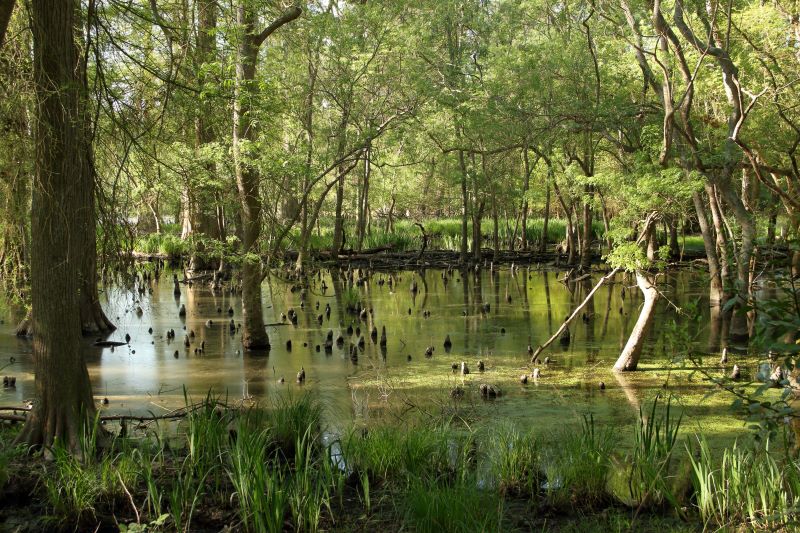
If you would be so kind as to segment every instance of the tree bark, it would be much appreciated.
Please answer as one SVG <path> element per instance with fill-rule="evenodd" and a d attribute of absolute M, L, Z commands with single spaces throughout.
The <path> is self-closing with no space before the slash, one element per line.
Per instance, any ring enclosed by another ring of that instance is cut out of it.
<path fill-rule="evenodd" d="M 461 216 L 461 241 L 460 248 L 461 264 L 466 265 L 468 261 L 468 215 L 467 170 L 464 151 L 459 149 L 458 156 L 461 173 L 461 199 L 462 203 Z"/>
<path fill-rule="evenodd" d="M 524 252 L 528 247 L 527 232 L 528 208 L 529 208 L 527 196 L 530 185 L 530 177 L 532 170 L 528 155 L 528 148 L 526 144 L 522 149 L 523 161 L 523 166 L 524 176 L 522 196 L 523 195 L 521 210 L 521 247 Z M 548 193 L 549 191 L 549 184 L 548 186 Z"/>
<path fill-rule="evenodd" d="M 5 42 L 5 37 L 15 5 L 15 0 L 0 0 L 0 50 Z"/>
<path fill-rule="evenodd" d="M 582 211 L 582 217 L 583 221 L 579 269 L 587 272 L 591 265 L 591 247 L 593 232 L 592 224 L 593 216 L 593 212 L 592 207 L 589 201 L 584 201 Z M 586 195 L 593 197 L 594 191 L 592 186 L 587 186 L 585 190 Z"/>
<path fill-rule="evenodd" d="M 700 191 L 695 191 L 692 196 L 704 246 L 708 263 L 710 280 L 709 283 L 709 298 L 712 306 L 718 305 L 722 302 L 724 295 L 724 290 L 718 257 L 716 243 L 710 227 L 708 221 L 704 203 Z"/>
<path fill-rule="evenodd" d="M 255 31 L 256 14 L 241 4 L 237 7 L 237 23 L 243 31 L 239 45 L 236 66 L 236 91 L 233 114 L 233 144 L 234 162 L 238 193 L 241 206 L 242 234 L 242 251 L 245 257 L 242 267 L 242 292 L 243 312 L 242 343 L 246 350 L 263 350 L 269 348 L 269 340 L 264 326 L 261 286 L 261 262 L 257 257 L 261 218 L 261 200 L 259 190 L 260 177 L 257 170 L 242 160 L 241 141 L 253 142 L 257 138 L 252 116 L 251 100 L 246 94 L 255 79 L 257 57 L 260 46 L 269 35 L 283 25 L 299 17 L 301 10 L 296 7 L 290 8 L 258 35 Z"/>
<path fill-rule="evenodd" d="M 655 314 L 655 307 L 658 297 L 658 292 L 655 286 L 654 280 L 642 272 L 636 271 L 637 284 L 644 296 L 644 302 L 636 323 L 623 350 L 614 366 L 613 370 L 617 372 L 636 370 L 648 334 Z"/>
<path fill-rule="evenodd" d="M 87 117 L 85 80 L 81 74 L 80 55 L 74 37 L 80 30 L 78 1 L 32 0 L 31 17 L 34 48 L 34 80 L 37 96 L 36 151 L 32 206 L 31 295 L 33 328 L 36 332 L 33 346 L 36 383 L 36 402 L 16 442 L 49 450 L 56 440 L 73 453 L 81 455 L 81 434 L 95 412 L 88 372 L 81 351 L 81 274 L 87 226 L 75 213 L 85 208 L 86 187 L 92 171 L 87 156 Z"/>

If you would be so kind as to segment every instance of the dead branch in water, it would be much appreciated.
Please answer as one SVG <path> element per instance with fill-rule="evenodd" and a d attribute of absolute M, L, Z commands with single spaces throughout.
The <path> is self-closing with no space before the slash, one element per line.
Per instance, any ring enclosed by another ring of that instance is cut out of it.
<path fill-rule="evenodd" d="M 543 344 L 538 347 L 534 352 L 530 360 L 530 363 L 534 363 L 543 350 L 547 348 L 553 342 L 564 332 L 572 321 L 582 310 L 587 304 L 599 288 L 614 276 L 620 269 L 619 266 L 610 271 L 607 275 L 603 276 L 586 297 L 583 301 L 562 324 L 560 328 Z"/>

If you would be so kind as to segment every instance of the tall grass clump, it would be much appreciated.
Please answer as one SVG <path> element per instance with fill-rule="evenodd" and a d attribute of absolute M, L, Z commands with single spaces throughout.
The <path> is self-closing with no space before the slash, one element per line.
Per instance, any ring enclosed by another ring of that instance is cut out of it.
<path fill-rule="evenodd" d="M 609 500 L 607 484 L 611 468 L 611 457 L 617 442 L 611 427 L 598 428 L 592 415 L 584 416 L 580 430 L 563 430 L 556 439 L 556 451 L 548 462 L 547 470 L 548 487 L 547 494 L 551 504 L 563 506 L 578 502 L 591 508 L 601 505 Z"/>
<path fill-rule="evenodd" d="M 503 500 L 496 491 L 480 490 L 473 478 L 471 482 L 460 482 L 453 485 L 429 485 L 421 481 L 414 482 L 402 496 L 403 526 L 419 533 L 439 533 L 444 532 L 463 533 L 502 531 Z"/>
<path fill-rule="evenodd" d="M 15 458 L 23 455 L 25 451 L 23 446 L 14 446 L 13 442 L 16 435 L 3 426 L 0 426 L 0 491 L 2 491 L 9 479 L 12 468 L 11 465 Z"/>
<path fill-rule="evenodd" d="M 318 454 L 318 446 L 316 428 L 309 426 L 302 435 L 298 435 L 295 447 L 295 455 L 290 474 L 289 505 L 296 530 L 314 532 L 318 530 L 325 510 L 332 518 L 333 514 L 331 503 L 335 496 L 341 499 L 345 474 L 330 460 L 329 454 Z"/>
<path fill-rule="evenodd" d="M 263 422 L 270 427 L 274 444 L 287 460 L 295 456 L 299 437 L 303 437 L 303 444 L 316 452 L 320 452 L 321 440 L 322 406 L 307 393 L 297 398 L 281 398 L 276 400 L 273 408 L 266 412 L 266 418 Z"/>
<path fill-rule="evenodd" d="M 364 432 L 354 430 L 344 437 L 341 444 L 345 463 L 349 470 L 374 481 L 400 487 L 406 487 L 416 480 L 427 480 L 432 482 L 445 477 L 450 477 L 454 470 L 454 461 L 450 461 L 450 449 L 451 435 L 447 430 L 440 428 L 415 428 L 411 429 L 383 426 Z"/>
<path fill-rule="evenodd" d="M 148 254 L 164 254 L 170 257 L 177 257 L 185 254 L 190 251 L 190 243 L 183 240 L 177 235 L 166 233 L 157 234 L 153 233 L 137 238 L 134 244 L 134 250 L 141 253 Z"/>
<path fill-rule="evenodd" d="M 487 436 L 485 443 L 487 450 L 487 459 L 492 478 L 501 494 L 522 495 L 537 495 L 541 490 L 543 479 L 541 460 L 541 449 L 538 438 L 530 431 L 524 432 L 511 425 L 507 424 Z"/>
<path fill-rule="evenodd" d="M 743 448 L 737 443 L 723 451 L 721 463 L 715 463 L 706 440 L 698 436 L 699 455 L 695 457 L 690 453 L 696 502 L 700 514 L 707 527 L 711 525 L 722 528 L 737 524 L 745 524 L 753 528 L 772 530 L 795 523 L 800 503 L 800 464 L 788 458 L 783 462 L 776 459 L 766 447 L 756 448 Z"/>
<path fill-rule="evenodd" d="M 42 467 L 47 470 L 41 475 L 48 503 L 56 517 L 66 517 L 77 522 L 94 517 L 97 506 L 101 504 L 112 504 L 118 498 L 122 497 L 128 487 L 135 487 L 138 482 L 138 466 L 129 453 L 121 453 L 114 455 L 106 454 L 99 457 L 88 456 L 82 461 L 68 451 L 62 443 L 56 443 L 51 449 L 52 461 Z"/>
<path fill-rule="evenodd" d="M 225 477 L 223 471 L 225 450 L 229 437 L 229 426 L 231 422 L 231 413 L 226 411 L 218 401 L 208 396 L 200 406 L 189 413 L 185 422 L 185 432 L 187 459 L 186 467 L 191 470 L 191 476 L 196 479 L 204 479 L 218 491 Z"/>
<path fill-rule="evenodd" d="M 656 395 L 647 413 L 640 407 L 638 420 L 634 428 L 634 437 L 633 450 L 630 457 L 630 470 L 628 482 L 631 498 L 638 503 L 641 508 L 662 506 L 668 503 L 679 509 L 680 506 L 672 490 L 670 476 L 678 434 L 682 419 L 682 415 L 675 416 L 672 409 L 672 397 L 667 398 L 663 408 L 659 409 L 660 395 Z"/>
<path fill-rule="evenodd" d="M 238 425 L 237 437 L 229 453 L 229 467 L 228 471 L 234 491 L 232 499 L 236 503 L 243 531 L 264 532 L 275 532 L 283 530 L 284 516 L 288 503 L 288 494 L 284 485 L 284 469 L 276 467 L 276 452 L 270 453 L 272 438 L 270 429 L 257 429 L 253 424 L 245 422 Z"/>

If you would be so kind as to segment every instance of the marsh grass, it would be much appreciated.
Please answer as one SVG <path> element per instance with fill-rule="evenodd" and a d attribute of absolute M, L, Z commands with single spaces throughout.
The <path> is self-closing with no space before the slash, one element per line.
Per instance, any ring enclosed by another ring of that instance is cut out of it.
<path fill-rule="evenodd" d="M 139 252 L 147 254 L 164 254 L 170 257 L 178 257 L 187 253 L 191 250 L 191 243 L 182 239 L 177 234 L 167 233 L 157 234 L 153 233 L 136 238 L 133 248 Z"/>
<path fill-rule="evenodd" d="M 649 411 L 640 406 L 639 417 L 634 429 L 634 441 L 633 450 L 629 458 L 630 472 L 628 481 L 631 498 L 638 503 L 640 509 L 655 506 L 661 506 L 668 503 L 675 508 L 681 508 L 673 491 L 670 478 L 675 449 L 683 414 L 675 415 L 672 406 L 672 396 L 668 397 L 662 408 L 658 406 L 663 400 L 658 394 L 651 403 Z"/>
<path fill-rule="evenodd" d="M 595 508 L 610 502 L 611 496 L 606 488 L 612 464 L 611 459 L 618 440 L 611 427 L 598 427 L 592 415 L 586 415 L 579 430 L 563 429 L 556 438 L 557 446 L 547 465 L 548 490 L 547 495 L 551 504 L 557 506 L 568 506 L 577 502 L 589 508 Z"/>
<path fill-rule="evenodd" d="M 407 251 L 420 249 L 422 242 L 422 233 L 413 220 L 397 220 L 393 232 L 386 232 L 383 227 L 374 227 L 371 233 L 365 236 L 362 248 L 367 249 L 389 246 L 396 251 Z M 459 251 L 461 243 L 461 220 L 456 218 L 420 220 L 429 236 L 428 249 Z M 313 250 L 326 250 L 332 248 L 333 238 L 333 221 L 324 221 L 318 231 L 314 231 L 309 238 L 309 247 Z M 526 233 L 529 246 L 536 250 L 544 232 L 544 218 L 534 218 L 528 220 Z M 549 219 L 547 230 L 547 244 L 551 246 L 565 239 L 566 222 L 559 219 Z M 501 242 L 501 248 L 508 249 L 510 241 L 515 234 L 514 228 L 517 221 L 513 219 L 499 219 L 498 236 Z M 492 247 L 493 222 L 489 217 L 481 221 L 481 228 L 484 239 L 482 243 L 483 247 Z M 347 239 L 346 248 L 356 248 L 355 236 L 356 232 L 353 223 L 345 223 L 345 231 Z M 289 235 L 288 247 L 296 247 L 299 240 L 299 230 L 293 230 Z M 602 238 L 604 234 L 602 222 L 595 222 L 592 227 L 596 239 Z M 468 221 L 468 245 L 472 247 L 472 222 Z M 515 248 L 518 249 L 521 243 L 521 228 L 517 228 Z M 150 248 L 158 248 L 153 243 Z"/>
<path fill-rule="evenodd" d="M 531 431 L 522 431 L 510 424 L 504 424 L 485 438 L 486 453 L 492 479 L 501 494 L 530 497 L 539 494 L 545 477 L 542 470 L 541 459 L 541 448 L 538 437 Z"/>
<path fill-rule="evenodd" d="M 168 440 L 164 428 L 151 428 L 152 438 L 116 438 L 108 447 L 100 448 L 96 428 L 89 428 L 84 435 L 84 460 L 78 460 L 57 444 L 51 451 L 52 460 L 39 462 L 34 496 L 46 504 L 50 524 L 71 524 L 78 530 L 99 522 L 136 523 L 129 530 L 191 531 L 206 528 L 256 532 L 348 530 L 378 527 L 382 530 L 435 531 L 503 531 L 540 524 L 546 530 L 549 518 L 585 516 L 588 523 L 632 528 L 678 514 L 688 521 L 701 519 L 707 528 L 780 529 L 794 525 L 800 498 L 800 463 L 766 448 L 747 448 L 736 445 L 715 456 L 704 439 L 697 439 L 697 450 L 677 447 L 681 417 L 669 399 L 658 398 L 642 409 L 632 439 L 623 441 L 611 427 L 599 427 L 591 416 L 584 417 L 581 427 L 546 436 L 512 424 L 492 424 L 476 429 L 449 422 L 424 420 L 400 426 L 384 425 L 355 429 L 323 439 L 322 408 L 312 397 L 280 398 L 264 408 L 230 409 L 211 396 L 192 408 L 186 419 L 171 428 L 176 437 Z M 608 482 L 615 474 L 612 464 L 622 465 L 631 499 L 614 499 Z M 691 498 L 678 498 L 674 480 L 680 463 L 690 466 Z"/>
<path fill-rule="evenodd" d="M 462 532 L 487 532 L 504 530 L 502 522 L 504 513 L 503 508 L 503 501 L 498 492 L 478 489 L 475 479 L 450 486 L 432 485 L 419 481 L 413 483 L 402 499 L 402 512 L 404 526 L 419 533 Z"/>
<path fill-rule="evenodd" d="M 743 447 L 737 442 L 732 447 L 723 450 L 720 464 L 716 462 L 706 440 L 698 436 L 696 454 L 687 448 L 691 460 L 697 507 L 706 526 L 728 527 L 733 524 L 747 523 L 752 528 L 775 530 L 785 525 L 796 523 L 800 496 L 800 463 L 789 457 L 776 457 L 764 448 Z"/>
<path fill-rule="evenodd" d="M 381 426 L 365 431 L 355 429 L 343 437 L 341 447 L 348 468 L 360 476 L 365 476 L 374 482 L 390 484 L 398 488 L 408 487 L 414 481 L 422 479 L 433 482 L 453 472 L 450 464 L 448 441 L 454 437 L 444 428 L 410 428 Z"/>

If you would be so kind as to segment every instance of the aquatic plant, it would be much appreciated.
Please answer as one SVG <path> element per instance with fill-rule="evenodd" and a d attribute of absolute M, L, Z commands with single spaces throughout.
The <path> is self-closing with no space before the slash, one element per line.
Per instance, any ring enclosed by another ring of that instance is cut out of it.
<path fill-rule="evenodd" d="M 727 527 L 732 524 L 748 524 L 754 528 L 774 530 L 795 522 L 800 498 L 800 463 L 786 456 L 782 462 L 768 451 L 768 447 L 742 447 L 738 442 L 722 451 L 721 463 L 716 462 L 705 438 L 697 437 L 697 456 L 687 447 L 692 466 L 696 505 L 706 526 Z"/>
<path fill-rule="evenodd" d="M 631 497 L 641 508 L 671 504 L 676 508 L 680 506 L 671 488 L 669 478 L 682 415 L 675 418 L 672 408 L 672 396 L 668 397 L 663 408 L 659 410 L 660 393 L 651 402 L 649 412 L 640 407 L 638 420 L 634 428 L 634 437 L 633 450 L 629 458 L 630 471 L 628 482 Z"/>
<path fill-rule="evenodd" d="M 499 428 L 494 430 L 485 438 L 485 443 L 491 475 L 501 494 L 509 493 L 516 495 L 534 496 L 540 492 L 544 477 L 541 464 L 541 452 L 538 438 L 531 431 L 521 431 L 515 426 L 508 424 L 504 424 Z"/>
<path fill-rule="evenodd" d="M 595 507 L 608 501 L 609 494 L 606 488 L 612 463 L 611 458 L 618 441 L 611 426 L 598 427 L 592 415 L 585 415 L 579 430 L 566 429 L 561 431 L 556 438 L 555 449 L 547 464 L 547 497 L 553 505 L 571 505 L 576 501 L 589 508 Z"/>
<path fill-rule="evenodd" d="M 403 525 L 420 533 L 438 533 L 444 531 L 452 532 L 499 531 L 503 530 L 502 524 L 503 512 L 503 500 L 497 492 L 482 490 L 477 487 L 477 482 L 473 478 L 472 482 L 458 483 L 452 486 L 430 485 L 420 481 L 414 482 L 403 495 L 401 504 L 403 512 Z"/>
<path fill-rule="evenodd" d="M 363 431 L 354 429 L 342 439 L 342 453 L 349 468 L 361 475 L 366 475 L 374 480 L 402 487 L 420 479 L 435 480 L 451 472 L 448 456 L 448 432 L 441 428 L 409 428 L 382 426 Z"/>

